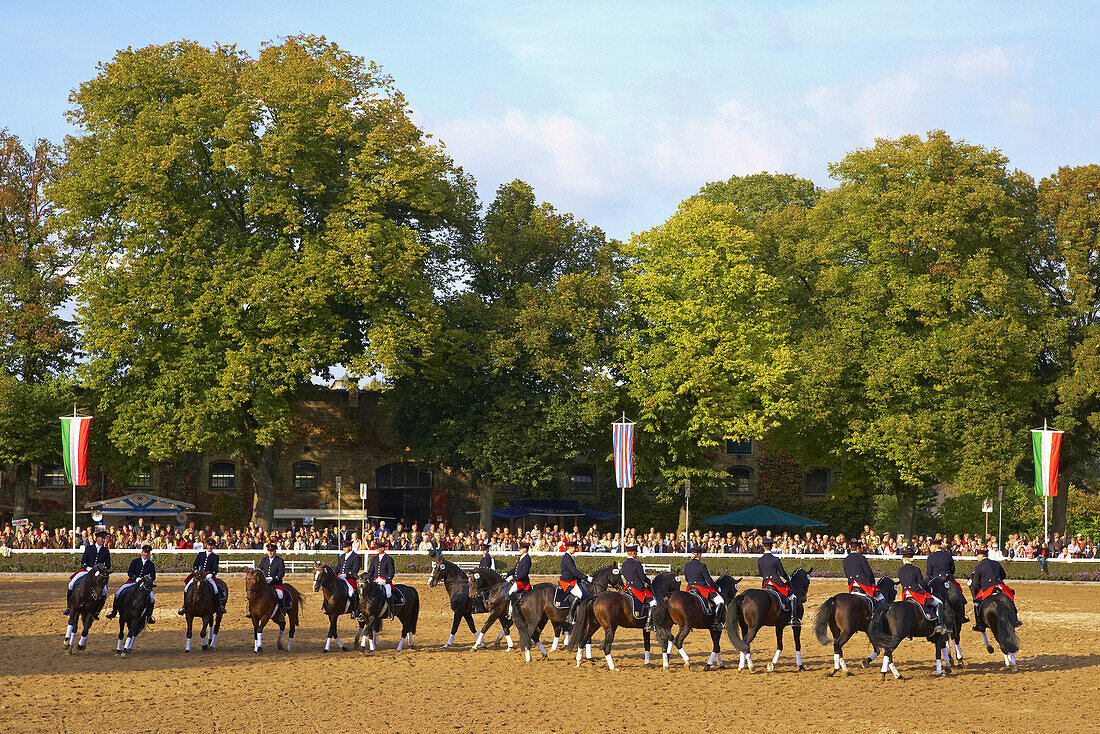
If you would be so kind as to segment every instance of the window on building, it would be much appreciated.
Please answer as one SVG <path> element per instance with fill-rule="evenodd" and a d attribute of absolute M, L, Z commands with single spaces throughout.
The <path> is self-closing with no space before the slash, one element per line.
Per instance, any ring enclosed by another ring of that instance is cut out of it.
<path fill-rule="evenodd" d="M 38 486 L 44 488 L 58 488 L 68 486 L 68 481 L 63 467 L 40 468 Z"/>
<path fill-rule="evenodd" d="M 745 456 L 752 454 L 752 439 L 736 440 L 727 438 L 725 441 L 726 455 Z"/>
<path fill-rule="evenodd" d="M 570 472 L 570 480 L 569 484 L 570 492 L 578 494 L 591 494 L 595 492 L 595 473 L 593 467 L 582 465 L 574 465 Z"/>
<path fill-rule="evenodd" d="M 376 482 L 379 504 L 379 514 L 386 518 L 391 518 L 408 523 L 416 522 L 422 526 L 430 517 L 433 480 L 431 473 L 423 470 L 414 463 L 389 463 L 376 470 Z"/>
<path fill-rule="evenodd" d="M 807 497 L 824 497 L 828 495 L 829 483 L 829 469 L 825 468 L 816 468 L 807 473 L 804 484 L 804 492 Z"/>
<path fill-rule="evenodd" d="M 307 461 L 301 461 L 294 464 L 293 469 L 293 486 L 295 490 L 317 490 L 319 485 L 320 473 L 320 469 L 318 463 Z"/>
<path fill-rule="evenodd" d="M 126 489 L 132 491 L 150 490 L 151 486 L 151 473 L 147 471 L 144 471 L 131 478 L 126 484 Z"/>
<path fill-rule="evenodd" d="M 735 466 L 728 469 L 729 479 L 729 493 L 733 496 L 750 496 L 753 494 L 752 487 L 752 477 L 753 471 L 750 467 L 744 466 Z"/>
<path fill-rule="evenodd" d="M 237 468 L 234 462 L 211 462 L 209 470 L 209 485 L 211 490 L 229 490 L 236 489 L 237 483 Z"/>

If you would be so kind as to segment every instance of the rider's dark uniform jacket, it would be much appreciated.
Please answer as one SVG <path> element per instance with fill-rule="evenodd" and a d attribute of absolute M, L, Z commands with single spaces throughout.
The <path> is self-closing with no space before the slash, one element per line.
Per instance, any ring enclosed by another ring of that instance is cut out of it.
<path fill-rule="evenodd" d="M 587 575 L 582 573 L 576 566 L 575 562 L 571 554 L 566 553 L 561 557 L 560 574 L 561 581 L 567 584 L 571 584 L 577 581 L 586 581 Z"/>
<path fill-rule="evenodd" d="M 343 554 L 339 556 L 335 570 L 337 576 L 343 574 L 350 578 L 356 578 L 361 568 L 361 556 L 357 553 L 353 552 L 347 555 Z"/>
<path fill-rule="evenodd" d="M 686 582 L 689 586 L 697 586 L 705 588 L 709 587 L 714 588 L 715 584 L 707 568 L 701 559 L 692 558 L 684 565 L 684 577 Z"/>
<path fill-rule="evenodd" d="M 207 575 L 213 576 L 219 572 L 219 555 L 211 551 L 208 555 L 206 551 L 200 551 L 197 555 L 193 563 L 193 571 L 197 572 L 201 571 L 205 571 Z"/>
<path fill-rule="evenodd" d="M 281 585 L 286 572 L 284 559 L 279 556 L 270 557 L 265 555 L 261 560 L 259 565 L 259 569 L 266 577 L 270 577 L 272 583 Z"/>
<path fill-rule="evenodd" d="M 98 546 L 94 544 L 86 544 L 81 559 L 81 567 L 85 569 L 89 569 L 96 565 L 102 564 L 109 571 L 111 566 L 111 562 L 109 549 L 105 546 Z"/>
<path fill-rule="evenodd" d="M 956 570 L 953 556 L 949 550 L 942 549 L 933 552 L 928 555 L 926 562 L 926 574 L 929 581 L 938 577 L 949 578 L 954 578 Z"/>
<path fill-rule="evenodd" d="M 788 587 L 790 586 L 790 579 L 784 568 L 780 559 L 769 552 L 765 552 L 758 560 L 758 570 L 763 582 L 771 581 L 778 585 Z"/>
<path fill-rule="evenodd" d="M 393 578 L 395 574 L 395 565 L 392 557 L 388 555 L 377 555 L 372 558 L 368 567 L 368 576 L 372 581 L 376 578 L 381 577 L 388 583 L 392 584 Z"/>
<path fill-rule="evenodd" d="M 858 582 L 867 586 L 875 586 L 875 581 L 874 576 L 869 564 L 864 555 L 858 552 L 851 552 L 842 560 L 842 568 L 845 575 L 849 582 Z"/>
<path fill-rule="evenodd" d="M 929 594 L 930 592 L 920 569 L 915 565 L 911 563 L 903 563 L 898 571 L 898 580 L 903 589 L 918 592 L 922 594 Z"/>
<path fill-rule="evenodd" d="M 509 574 L 514 582 L 525 583 L 529 583 L 529 576 L 532 562 L 529 554 L 523 554 L 518 559 L 514 567 L 510 570 Z"/>
<path fill-rule="evenodd" d="M 621 575 L 624 582 L 635 589 L 640 592 L 644 591 L 650 587 L 651 582 L 645 573 L 643 566 L 637 559 L 629 557 L 623 561 L 621 568 Z"/>
<path fill-rule="evenodd" d="M 1002 565 L 998 562 L 989 558 L 985 558 L 977 564 L 970 578 L 977 581 L 980 591 L 984 591 L 1006 581 L 1006 575 Z"/>
<path fill-rule="evenodd" d="M 488 554 L 484 554 L 481 558 L 479 564 L 479 569 L 495 570 L 495 565 L 492 557 Z"/>
<path fill-rule="evenodd" d="M 152 560 L 153 559 L 145 560 L 139 556 L 130 562 L 127 572 L 128 580 L 135 583 L 141 576 L 149 575 L 154 582 L 156 578 L 156 568 Z"/>

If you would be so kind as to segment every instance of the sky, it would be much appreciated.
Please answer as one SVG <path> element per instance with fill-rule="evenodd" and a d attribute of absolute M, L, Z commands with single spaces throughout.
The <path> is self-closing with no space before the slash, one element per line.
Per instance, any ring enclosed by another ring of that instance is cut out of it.
<path fill-rule="evenodd" d="M 953 137 L 1003 151 L 1012 165 L 1040 179 L 1061 166 L 1100 162 L 1100 96 L 1096 79 L 1100 3 L 980 2 L 579 2 L 252 2 L 19 2 L 4 0 L 0 37 L 0 124 L 27 141 L 41 136 L 57 142 L 76 132 L 65 120 L 69 93 L 121 49 L 184 39 L 207 44 L 233 44 L 254 54 L 262 43 L 301 33 L 323 35 L 344 49 L 380 64 L 407 97 L 418 125 L 444 144 L 454 160 L 477 179 L 482 202 L 488 204 L 498 186 L 519 177 L 532 185 L 538 197 L 620 238 L 659 225 L 706 182 L 763 171 L 796 174 L 827 188 L 830 163 L 881 138 L 944 129 Z"/>

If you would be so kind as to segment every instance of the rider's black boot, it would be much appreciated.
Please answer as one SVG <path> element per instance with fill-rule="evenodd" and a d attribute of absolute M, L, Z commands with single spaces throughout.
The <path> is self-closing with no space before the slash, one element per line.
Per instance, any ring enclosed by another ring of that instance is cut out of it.
<path fill-rule="evenodd" d="M 154 613 L 155 602 L 150 602 L 147 608 L 146 615 L 146 620 L 147 624 L 155 624 Z"/>
<path fill-rule="evenodd" d="M 100 613 L 106 602 L 106 595 L 98 600 L 97 605 L 95 611 L 93 615 L 93 620 L 99 620 L 100 616 L 99 617 Z"/>
<path fill-rule="evenodd" d="M 71 589 L 67 589 L 66 602 L 66 607 L 63 613 L 63 616 L 70 616 L 71 612 L 71 598 L 73 593 Z"/>
<path fill-rule="evenodd" d="M 791 616 L 791 620 L 790 625 L 793 627 L 801 627 L 802 625 L 803 608 L 801 600 L 792 597 Z"/>
<path fill-rule="evenodd" d="M 571 596 L 571 604 L 565 620 L 565 622 L 571 626 L 575 623 L 575 612 L 577 604 L 580 600 L 577 596 Z"/>
<path fill-rule="evenodd" d="M 980 602 L 976 601 L 974 604 L 974 611 L 975 623 L 972 627 L 973 631 L 980 632 L 984 629 L 981 624 L 981 620 L 979 612 L 980 608 Z"/>
<path fill-rule="evenodd" d="M 387 598 L 387 607 L 386 611 L 388 616 L 388 619 L 392 620 L 395 616 L 395 606 L 393 596 Z"/>
<path fill-rule="evenodd" d="M 112 606 L 112 610 L 106 615 L 106 619 L 114 619 L 118 613 L 117 606 L 113 604 Z"/>
<path fill-rule="evenodd" d="M 949 631 L 946 623 L 945 606 L 942 602 L 936 606 L 937 625 L 935 631 L 938 634 L 947 634 Z"/>

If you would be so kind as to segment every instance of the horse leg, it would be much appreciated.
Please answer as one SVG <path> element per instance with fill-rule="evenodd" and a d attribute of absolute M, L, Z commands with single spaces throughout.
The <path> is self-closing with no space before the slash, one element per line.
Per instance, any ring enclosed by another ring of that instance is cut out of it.
<path fill-rule="evenodd" d="M 605 658 L 609 670 L 616 670 L 611 654 L 612 643 L 617 629 L 616 625 L 613 624 L 605 630 L 605 635 L 603 645 L 603 649 L 605 653 Z"/>
<path fill-rule="evenodd" d="M 783 646 L 783 626 L 775 626 L 776 640 L 776 644 L 777 648 L 771 661 L 767 666 L 767 672 L 773 672 L 780 658 Z"/>
<path fill-rule="evenodd" d="M 258 619 L 254 617 L 252 618 L 254 629 L 254 654 L 262 654 L 262 632 L 266 622 L 266 620 L 262 618 Z"/>
<path fill-rule="evenodd" d="M 120 614 L 118 618 L 119 625 L 118 642 L 116 649 L 116 655 L 121 655 L 123 647 L 123 643 L 125 627 L 125 623 Z"/>
<path fill-rule="evenodd" d="M 721 658 L 720 642 L 722 631 L 711 629 L 712 644 L 712 654 L 703 670 L 709 670 L 713 668 L 719 670 L 724 668 Z"/>
<path fill-rule="evenodd" d="M 643 628 L 644 665 L 647 667 L 650 663 L 651 633 L 647 628 Z"/>
<path fill-rule="evenodd" d="M 448 648 L 453 644 L 456 633 L 461 621 L 461 613 L 457 609 L 454 613 L 452 627 L 449 638 L 443 647 Z"/>
<path fill-rule="evenodd" d="M 834 668 L 826 674 L 831 677 L 839 670 L 842 670 L 846 676 L 850 676 L 851 674 L 847 667 L 843 654 L 843 646 L 853 637 L 854 631 L 843 629 L 834 638 L 833 648 L 834 650 Z"/>
<path fill-rule="evenodd" d="M 85 648 L 93 617 L 94 611 L 86 612 L 82 615 L 82 624 L 81 635 L 77 647 L 77 651 L 83 651 Z"/>
<path fill-rule="evenodd" d="M 794 638 L 796 670 L 801 671 L 805 671 L 805 668 L 802 662 L 802 657 L 800 639 L 802 627 L 801 625 L 792 627 L 792 633 Z"/>
<path fill-rule="evenodd" d="M 466 618 L 472 632 L 476 634 L 475 641 L 472 650 L 476 650 L 484 644 L 484 630 L 480 631 L 477 631 L 471 613 L 467 613 Z M 495 618 L 492 612 L 490 612 L 489 617 L 486 623 L 486 630 Z"/>
<path fill-rule="evenodd" d="M 328 653 L 331 649 L 331 644 L 336 632 L 336 617 L 330 614 L 330 624 L 323 653 Z"/>
<path fill-rule="evenodd" d="M 691 630 L 691 625 L 685 622 L 681 627 L 674 639 L 674 643 L 681 657 L 684 661 L 684 665 L 685 669 L 689 668 L 690 661 L 687 653 L 683 648 L 684 641 Z"/>
<path fill-rule="evenodd" d="M 884 648 L 883 651 L 883 660 L 881 670 L 883 680 L 886 680 L 886 676 L 888 671 L 898 680 L 902 679 L 902 676 L 892 660 L 894 649 Z"/>
<path fill-rule="evenodd" d="M 219 613 L 215 613 L 213 619 L 213 623 L 210 630 L 209 649 L 213 650 L 215 648 L 217 635 L 220 630 L 220 626 L 222 619 L 222 615 Z"/>
<path fill-rule="evenodd" d="M 210 620 L 208 616 L 202 616 L 202 625 L 200 629 L 200 635 L 201 649 L 205 651 L 208 647 L 207 639 Z"/>
<path fill-rule="evenodd" d="M 193 622 L 193 618 L 189 613 L 186 618 L 187 631 L 186 632 L 186 640 L 185 653 L 189 653 L 191 650 L 191 645 Z"/>
<path fill-rule="evenodd" d="M 988 653 L 992 654 L 994 651 L 993 647 L 990 643 L 987 634 L 987 632 L 984 628 L 981 632 L 982 637 Z"/>
<path fill-rule="evenodd" d="M 946 664 L 948 668 L 950 667 L 948 655 L 948 649 L 946 640 L 942 645 L 938 637 L 933 644 L 935 652 L 934 656 L 936 664 L 936 676 L 944 676 L 944 665 Z"/>
<path fill-rule="evenodd" d="M 750 646 L 760 628 L 750 627 L 744 623 L 742 638 L 747 646 Z M 750 651 L 743 654 L 747 669 L 750 674 L 755 672 L 754 664 L 751 655 L 751 648 Z"/>

